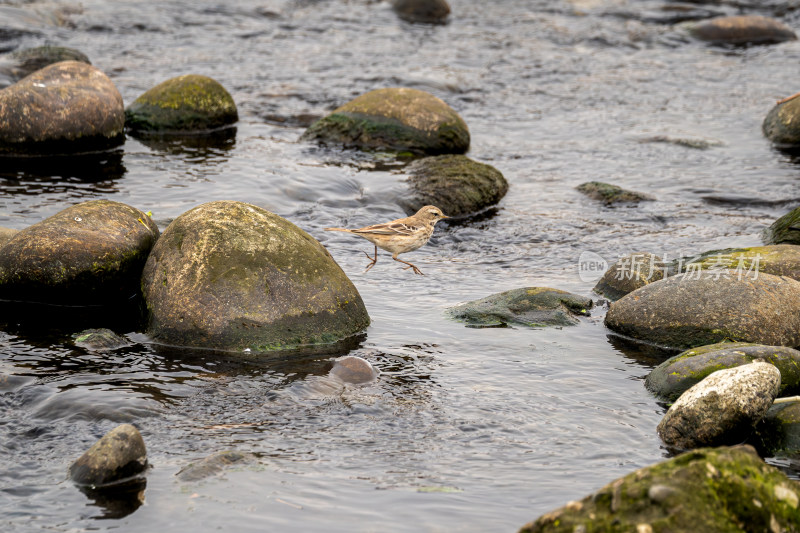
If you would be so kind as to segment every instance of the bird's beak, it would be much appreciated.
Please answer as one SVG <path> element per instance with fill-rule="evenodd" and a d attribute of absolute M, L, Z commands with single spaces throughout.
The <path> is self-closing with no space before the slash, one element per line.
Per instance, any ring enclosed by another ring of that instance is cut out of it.
<path fill-rule="evenodd" d="M 442 219 L 452 218 L 450 216 L 442 215 Z M 792 229 L 794 229 L 793 227 Z"/>

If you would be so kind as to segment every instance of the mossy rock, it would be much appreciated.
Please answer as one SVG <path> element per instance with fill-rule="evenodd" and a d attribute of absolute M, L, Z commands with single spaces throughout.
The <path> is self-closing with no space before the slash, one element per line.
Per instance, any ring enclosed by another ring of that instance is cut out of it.
<path fill-rule="evenodd" d="M 498 203 L 508 191 L 508 184 L 502 174 L 492 166 L 476 162 L 463 155 L 442 155 L 420 159 L 412 163 L 406 168 L 410 190 L 409 195 L 400 202 L 409 215 L 415 213 L 425 205 L 435 205 L 450 217 L 464 216 L 476 213 Z"/>
<path fill-rule="evenodd" d="M 800 455 L 800 401 L 781 403 L 773 405 L 755 429 L 754 434 L 749 440 L 764 456 L 793 457 Z"/>
<path fill-rule="evenodd" d="M 797 35 L 790 27 L 775 19 L 756 15 L 743 15 L 739 16 L 726 16 L 714 18 L 700 23 L 689 25 L 689 33 L 696 38 L 713 44 L 737 46 L 759 44 L 774 44 L 797 39 Z"/>
<path fill-rule="evenodd" d="M 470 327 L 502 327 L 510 325 L 521 325 L 530 327 L 569 326 L 579 323 L 578 316 L 587 316 L 594 303 L 591 299 L 561 290 L 541 287 L 530 287 L 507 291 L 449 308 L 447 312 L 451 318 L 465 322 Z"/>
<path fill-rule="evenodd" d="M 460 116 L 446 103 L 427 92 L 408 88 L 386 88 L 372 91 L 362 95 L 336 109 L 329 115 L 312 124 L 302 135 L 301 140 L 318 142 L 365 150 L 376 150 L 418 153 L 432 155 L 450 153 L 460 154 L 469 150 L 470 136 L 467 126 Z"/>
<path fill-rule="evenodd" d="M 800 282 L 789 278 L 760 273 L 756 278 L 737 276 L 736 271 L 728 270 L 719 272 L 701 271 L 669 277 L 638 289 L 611 304 L 605 319 L 606 326 L 616 332 L 628 337 L 671 348 L 685 349 L 726 341 L 739 341 L 793 347 L 800 345 Z"/>
<path fill-rule="evenodd" d="M 159 235 L 158 227 L 147 215 L 137 209 L 122 203 L 106 200 L 93 200 L 72 206 L 42 221 L 16 233 L 0 249 L 0 299 L 67 305 L 87 305 L 122 302 L 139 293 L 139 279 L 149 253 Z"/>
<path fill-rule="evenodd" d="M 392 7 L 399 17 L 408 22 L 416 23 L 443 24 L 447 22 L 447 18 L 451 11 L 448 3 L 444 0 L 393 0 Z"/>
<path fill-rule="evenodd" d="M 142 474 L 147 467 L 146 447 L 139 431 L 133 426 L 129 424 L 122 424 L 109 432 L 98 441 L 69 467 L 70 477 L 75 483 L 93 488 L 111 485 L 129 480 L 129 478 Z"/>
<path fill-rule="evenodd" d="M 789 244 L 800 245 L 800 206 L 776 220 L 770 227 L 764 230 L 764 240 L 765 244 Z"/>
<path fill-rule="evenodd" d="M 0 155 L 29 155 L 74 153 L 105 150 L 118 145 L 124 141 L 124 111 L 122 97 L 110 79 L 96 68 L 85 63 L 74 61 L 64 61 L 46 67 L 26 77 L 20 81 L 0 91 Z"/>
<path fill-rule="evenodd" d="M 198 75 L 183 75 L 165 81 L 141 95 L 125 110 L 126 127 L 133 133 L 203 133 L 230 126 L 238 120 L 238 112 L 233 98 L 221 84 L 209 77 Z"/>
<path fill-rule="evenodd" d="M 39 46 L 41 47 L 29 48 L 15 51 L 3 57 L 0 63 L 0 76 L 15 82 L 49 65 L 64 61 L 76 61 L 91 64 L 89 58 L 81 52 L 71 48 L 55 46 Z"/>
<path fill-rule="evenodd" d="M 257 206 L 235 201 L 217 201 L 201 205 L 177 217 L 166 229 L 151 253 L 144 270 L 142 287 L 149 316 L 148 334 L 157 342 L 172 345 L 238 351 L 248 349 L 259 352 L 335 342 L 354 335 L 368 326 L 369 318 L 358 291 L 322 245 L 290 222 Z"/>
<path fill-rule="evenodd" d="M 661 399 L 672 402 L 688 389 L 715 371 L 748 364 L 758 359 L 762 359 L 772 364 L 780 371 L 781 377 L 780 395 L 789 395 L 800 394 L 800 351 L 782 346 L 768 346 L 749 343 L 719 343 L 687 350 L 663 362 L 650 373 L 645 382 L 646 388 Z"/>
<path fill-rule="evenodd" d="M 666 271 L 666 266 L 661 258 L 648 252 L 637 252 L 621 258 L 608 269 L 592 290 L 597 293 L 609 299 L 614 301 L 637 289 L 654 282 L 663 279 Z"/>
<path fill-rule="evenodd" d="M 779 147 L 794 147 L 800 144 L 800 99 L 797 94 L 786 99 L 779 101 L 767 114 L 762 124 L 762 130 L 765 136 L 773 143 Z"/>
<path fill-rule="evenodd" d="M 750 446 L 704 448 L 688 452 L 666 461 L 640 469 L 610 483 L 593 494 L 542 516 L 522 528 L 519 533 L 573 533 L 579 531 L 612 533 L 635 532 L 733 532 L 800 531 L 800 512 L 798 508 L 799 484 L 774 467 L 764 463 Z"/>
<path fill-rule="evenodd" d="M 131 344 L 128 340 L 109 329 L 105 328 L 88 329 L 73 335 L 73 344 L 78 347 L 93 351 L 111 351 Z"/>
<path fill-rule="evenodd" d="M 759 273 L 764 273 L 779 276 L 786 276 L 796 280 L 800 280 L 800 246 L 788 244 L 755 247 L 715 250 L 706 252 L 684 263 L 682 271 L 688 271 L 694 268 L 698 268 L 706 270 L 735 270 L 737 276 L 757 277 Z"/>
<path fill-rule="evenodd" d="M 576 189 L 590 198 L 601 202 L 607 206 L 636 203 L 643 201 L 653 201 L 651 196 L 641 193 L 624 189 L 615 185 L 595 181 L 580 184 Z"/>

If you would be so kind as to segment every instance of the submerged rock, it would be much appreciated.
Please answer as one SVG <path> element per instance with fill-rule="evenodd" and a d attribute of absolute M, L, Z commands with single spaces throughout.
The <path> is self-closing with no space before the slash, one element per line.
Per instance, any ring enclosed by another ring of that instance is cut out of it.
<path fill-rule="evenodd" d="M 649 284 L 630 293 L 611 305 L 605 319 L 606 327 L 626 336 L 668 347 L 685 349 L 729 340 L 795 347 L 800 345 L 800 283 L 792 279 L 761 273 L 755 278 L 738 276 L 734 270 L 721 271 L 698 271 L 674 276 Z"/>
<path fill-rule="evenodd" d="M 157 226 L 147 215 L 137 209 L 122 203 L 106 200 L 93 200 L 72 206 L 42 221 L 16 233 L 0 248 L 0 298 L 4 299 L 68 305 L 85 305 L 116 302 L 128 299 L 139 292 L 139 281 L 144 264 L 159 234 Z"/>
<path fill-rule="evenodd" d="M 775 19 L 756 15 L 742 15 L 740 16 L 727 16 L 719 17 L 689 26 L 689 33 L 695 38 L 715 44 L 739 46 L 753 44 L 774 44 L 797 39 L 797 35 L 790 27 Z"/>
<path fill-rule="evenodd" d="M 109 78 L 96 68 L 85 63 L 74 61 L 64 61 L 44 68 L 0 91 L 0 155 L 61 154 L 104 150 L 121 144 L 124 140 L 124 111 L 122 97 Z"/>
<path fill-rule="evenodd" d="M 355 356 L 345 356 L 335 360 L 331 369 L 330 374 L 347 383 L 358 384 L 367 383 L 376 379 L 379 373 L 369 362 L 362 358 Z"/>
<path fill-rule="evenodd" d="M 800 351 L 782 346 L 768 346 L 749 343 L 736 343 L 724 342 L 691 349 L 669 359 L 658 366 L 649 374 L 645 382 L 646 388 L 659 397 L 668 401 L 674 401 L 684 392 L 710 374 L 718 370 L 748 364 L 758 359 L 762 359 L 776 367 L 781 375 L 780 395 L 800 394 Z"/>
<path fill-rule="evenodd" d="M 781 147 L 790 147 L 800 145 L 800 97 L 799 93 L 780 101 L 768 112 L 762 124 L 762 130 L 765 136 L 773 143 Z"/>
<path fill-rule="evenodd" d="M 445 0 L 393 0 L 392 5 L 393 9 L 401 19 L 414 23 L 420 23 L 441 24 L 445 23 L 450 12 L 450 7 Z"/>
<path fill-rule="evenodd" d="M 405 170 L 409 175 L 410 195 L 401 202 L 408 214 L 413 214 L 426 205 L 436 205 L 451 217 L 458 217 L 476 213 L 499 202 L 508 191 L 508 183 L 500 172 L 489 165 L 476 162 L 462 155 L 443 155 L 420 159 L 410 164 Z"/>
<path fill-rule="evenodd" d="M 590 198 L 601 202 L 608 206 L 624 203 L 637 203 L 641 201 L 652 201 L 653 198 L 645 194 L 627 190 L 614 185 L 595 181 L 580 184 L 576 189 Z"/>
<path fill-rule="evenodd" d="M 800 401 L 782 403 L 775 403 L 756 427 L 754 434 L 750 440 L 764 456 L 783 456 L 796 457 L 800 452 Z"/>
<path fill-rule="evenodd" d="M 696 268 L 707 270 L 722 270 L 733 269 L 737 276 L 757 278 L 759 273 L 764 273 L 779 276 L 786 276 L 796 280 L 800 280 L 800 246 L 784 244 L 757 247 L 717 250 L 706 252 L 686 263 L 683 270 L 689 270 Z"/>
<path fill-rule="evenodd" d="M 682 394 L 670 408 L 658 426 L 658 432 L 663 441 L 669 446 L 680 449 L 689 449 L 706 446 L 715 446 L 740 443 L 751 433 L 755 424 L 764 417 L 778 393 L 781 380 L 780 372 L 770 363 L 758 361 L 748 364 L 714 372 Z"/>
<path fill-rule="evenodd" d="M 147 467 L 147 460 L 145 444 L 138 430 L 130 424 L 122 424 L 106 434 L 86 452 L 69 467 L 70 478 L 77 484 L 98 487 L 123 482 L 142 473 Z"/>
<path fill-rule="evenodd" d="M 198 75 L 183 75 L 165 81 L 141 95 L 125 111 L 126 127 L 133 132 L 166 133 L 206 132 L 233 125 L 238 119 L 238 113 L 234 100 L 225 88 L 212 78 Z"/>
<path fill-rule="evenodd" d="M 656 281 L 663 279 L 665 275 L 666 266 L 660 257 L 647 252 L 637 252 L 621 258 L 608 269 L 592 290 L 611 300 L 616 300 L 637 289 Z"/>
<path fill-rule="evenodd" d="M 797 504 L 800 486 L 778 469 L 763 462 L 750 446 L 699 449 L 633 472 L 610 483 L 593 494 L 542 516 L 522 528 L 519 533 L 634 532 L 707 532 L 740 531 L 744 523 L 748 531 L 800 531 L 800 515 Z"/>
<path fill-rule="evenodd" d="M 49 65 L 64 61 L 76 61 L 91 64 L 89 58 L 80 51 L 70 48 L 55 46 L 39 46 L 41 47 L 29 48 L 15 51 L 0 58 L 0 80 L 7 79 L 13 83 Z M 0 82 L 0 86 L 5 85 Z"/>
<path fill-rule="evenodd" d="M 102 328 L 100 329 L 91 329 L 85 330 L 73 336 L 73 342 L 78 347 L 94 351 L 111 351 L 130 344 L 128 340 L 109 329 Z"/>
<path fill-rule="evenodd" d="M 220 474 L 227 468 L 238 465 L 244 465 L 257 463 L 257 456 L 251 453 L 232 450 L 230 451 L 223 451 L 215 453 L 195 463 L 190 464 L 179 471 L 176 476 L 180 481 L 187 482 L 193 482 L 202 480 Z"/>
<path fill-rule="evenodd" d="M 372 91 L 362 95 L 336 109 L 329 115 L 316 122 L 304 132 L 300 140 L 313 141 L 366 150 L 408 151 L 423 154 L 465 153 L 469 147 L 470 137 L 467 126 L 460 116 L 443 101 L 424 91 L 406 88 L 386 88 Z"/>
<path fill-rule="evenodd" d="M 541 287 L 530 287 L 511 290 L 449 308 L 448 315 L 452 318 L 466 322 L 469 327 L 503 327 L 509 325 L 522 325 L 532 327 L 559 326 L 569 326 L 579 323 L 578 316 L 587 316 L 593 304 L 591 299 L 561 290 Z"/>
<path fill-rule="evenodd" d="M 800 245 L 800 206 L 778 219 L 768 228 L 764 232 L 764 240 L 766 244 L 787 244 Z M 800 131 L 798 131 L 798 140 L 800 140 Z M 797 119 L 800 120 L 800 115 Z"/>
<path fill-rule="evenodd" d="M 358 291 L 322 245 L 290 222 L 257 206 L 235 201 L 217 201 L 201 205 L 179 216 L 166 229 L 151 253 L 144 270 L 142 287 L 149 316 L 148 333 L 158 342 L 172 345 L 258 352 L 338 341 L 356 334 L 369 324 L 369 317 Z"/>

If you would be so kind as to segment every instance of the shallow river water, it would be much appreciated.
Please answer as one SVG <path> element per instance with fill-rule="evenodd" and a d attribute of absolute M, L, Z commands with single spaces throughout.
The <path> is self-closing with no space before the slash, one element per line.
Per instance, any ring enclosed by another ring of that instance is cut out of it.
<path fill-rule="evenodd" d="M 715 48 L 688 38 L 677 22 L 695 15 L 738 13 L 727 4 L 672 4 L 655 0 L 451 0 L 453 14 L 447 26 L 412 25 L 398 20 L 386 2 L 333 0 L 183 1 L 86 0 L 79 2 L 0 1 L 0 51 L 52 43 L 81 50 L 115 82 L 127 104 L 159 82 L 188 72 L 213 76 L 232 93 L 241 114 L 235 135 L 214 143 L 147 143 L 128 138 L 122 149 L 96 158 L 20 164 L 0 160 L 0 226 L 22 229 L 80 201 L 107 197 L 151 212 L 162 231 L 172 218 L 203 202 L 224 199 L 248 201 L 286 217 L 324 243 L 361 293 L 373 322 L 350 353 L 366 358 L 382 371 L 377 381 L 365 386 L 344 385 L 326 376 L 326 362 L 342 353 L 323 353 L 296 359 L 222 357 L 211 352 L 167 350 L 151 344 L 143 333 L 109 316 L 106 323 L 76 324 L 6 314 L 0 333 L 0 530 L 5 531 L 466 531 L 514 531 L 527 522 L 634 470 L 668 457 L 654 430 L 665 410 L 642 386 L 649 369 L 669 355 L 627 346 L 604 328 L 602 304 L 577 327 L 561 329 L 471 329 L 444 317 L 446 307 L 508 289 L 545 285 L 590 296 L 595 280 L 578 274 L 580 253 L 593 252 L 610 262 L 636 250 L 673 257 L 717 248 L 760 244 L 760 231 L 800 201 L 800 161 L 771 147 L 759 127 L 774 102 L 799 90 L 800 42 L 738 49 Z M 396 203 L 404 188 L 401 167 L 392 160 L 296 142 L 308 122 L 367 90 L 404 85 L 432 92 L 455 108 L 470 126 L 470 157 L 497 167 L 511 185 L 498 207 L 473 218 L 440 223 L 430 244 L 406 256 L 427 274 L 415 277 L 383 253 L 374 269 L 363 274 L 369 242 L 321 230 L 326 226 L 360 226 L 405 216 Z M 143 434 L 151 463 L 143 503 L 106 501 L 82 494 L 66 477 L 68 465 L 105 433 L 122 422 L 134 423 Z M 223 449 L 253 452 L 259 461 L 198 482 L 182 482 L 174 475 L 185 465 Z M 579 194 L 574 186 L 596 179 L 653 195 L 657 200 L 634 207 L 607 208 Z M 110 327 L 130 339 L 130 345 L 106 355 L 75 348 L 67 340 L 80 327 Z M 777 16 L 800 31 L 800 9 L 790 1 L 761 3 L 775 8 L 753 13 Z M 796 478 L 798 466 L 772 459 Z"/>

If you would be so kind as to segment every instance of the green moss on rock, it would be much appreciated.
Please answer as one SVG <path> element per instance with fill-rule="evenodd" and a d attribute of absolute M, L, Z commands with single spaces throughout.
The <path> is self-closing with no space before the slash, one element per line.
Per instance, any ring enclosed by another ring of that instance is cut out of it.
<path fill-rule="evenodd" d="M 358 97 L 335 110 L 329 115 L 311 125 L 302 136 L 301 140 L 341 145 L 350 148 L 402 152 L 406 151 L 419 154 L 465 153 L 469 147 L 470 135 L 466 125 L 459 115 L 443 101 L 424 91 L 405 88 L 387 88 L 372 91 Z"/>
<path fill-rule="evenodd" d="M 756 427 L 753 435 L 749 440 L 764 456 L 797 457 L 800 452 L 800 401 L 774 404 L 764 418 Z"/>
<path fill-rule="evenodd" d="M 163 82 L 140 96 L 125 110 L 126 127 L 133 132 L 164 133 L 205 132 L 232 125 L 238 120 L 238 112 L 233 98 L 221 84 L 209 77 L 197 75 L 183 75 Z"/>
<path fill-rule="evenodd" d="M 637 203 L 641 201 L 652 201 L 653 198 L 645 194 L 627 190 L 615 185 L 595 181 L 580 184 L 576 189 L 590 198 L 601 202 L 608 206 L 625 203 Z"/>
<path fill-rule="evenodd" d="M 69 467 L 70 478 L 77 484 L 92 487 L 100 487 L 122 481 L 142 473 L 147 467 L 146 447 L 139 431 L 133 426 L 129 424 L 122 424 L 107 433 Z"/>
<path fill-rule="evenodd" d="M 706 252 L 684 263 L 681 270 L 685 272 L 693 268 L 723 270 L 732 269 L 737 272 L 737 276 L 757 277 L 758 273 L 763 273 L 781 276 L 786 276 L 796 280 L 800 280 L 800 246 L 782 244 L 756 247 L 716 250 Z"/>
<path fill-rule="evenodd" d="M 764 242 L 767 244 L 787 244 L 800 245 L 800 206 L 778 219 L 768 228 L 764 232 Z M 798 130 L 798 140 L 800 140 L 800 130 Z M 798 122 L 800 122 L 800 116 L 798 116 Z"/>

